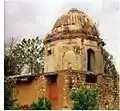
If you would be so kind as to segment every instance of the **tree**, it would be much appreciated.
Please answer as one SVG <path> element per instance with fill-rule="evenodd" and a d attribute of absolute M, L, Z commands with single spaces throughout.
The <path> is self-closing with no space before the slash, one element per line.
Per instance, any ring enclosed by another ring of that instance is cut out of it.
<path fill-rule="evenodd" d="M 44 97 L 39 98 L 41 97 L 39 97 L 37 101 L 32 103 L 30 107 L 31 110 L 50 110 L 52 106 L 51 102 L 46 98 Z"/>
<path fill-rule="evenodd" d="M 21 63 L 20 65 L 19 58 L 14 55 L 13 51 L 15 47 L 15 44 L 16 42 L 14 38 L 13 37 L 9 44 L 5 44 L 4 53 L 4 75 L 7 76 L 16 75 L 21 73 L 23 65 Z"/>
<path fill-rule="evenodd" d="M 44 62 L 44 48 L 43 41 L 37 37 L 34 39 L 24 39 L 19 43 L 13 45 L 13 41 L 9 47 L 5 48 L 4 62 L 5 62 L 4 66 L 4 70 L 5 76 L 13 75 L 17 75 L 21 74 L 21 72 L 26 68 L 23 66 L 27 65 L 28 67 L 28 73 L 35 74 L 39 74 L 37 73 L 43 72 Z"/>
<path fill-rule="evenodd" d="M 8 54 L 6 55 L 4 55 L 4 75 L 7 76 L 18 75 L 22 72 L 23 64 L 20 64 L 20 62 L 19 58 L 8 52 Z"/>
<path fill-rule="evenodd" d="M 73 109 L 76 110 L 93 110 L 98 109 L 98 105 L 97 107 L 98 101 L 97 97 L 98 93 L 98 90 L 94 90 L 89 88 L 82 87 L 82 88 L 72 90 L 70 97 L 73 102 Z"/>
<path fill-rule="evenodd" d="M 16 44 L 15 49 L 13 51 L 14 56 L 15 56 L 19 58 L 19 63 L 23 65 L 24 67 L 24 65 L 28 65 L 29 67 L 29 69 L 28 69 L 31 74 L 37 74 L 41 72 L 43 72 L 44 64 L 44 50 L 43 41 L 39 39 L 39 37 L 34 38 L 36 39 L 30 39 L 26 40 L 28 39 L 24 39 L 18 44 Z"/>
<path fill-rule="evenodd" d="M 103 48 L 103 52 L 104 66 L 104 72 L 107 74 L 115 75 L 118 74 L 116 69 L 115 66 L 114 62 L 113 61 L 113 56 L 108 52 L 104 49 Z"/>
<path fill-rule="evenodd" d="M 20 109 L 19 105 L 17 103 L 16 105 L 16 100 L 13 96 L 14 90 L 13 91 L 14 85 L 14 81 L 13 80 L 5 79 L 4 82 L 4 109 L 7 110 L 12 110 L 17 109 L 15 110 Z"/>

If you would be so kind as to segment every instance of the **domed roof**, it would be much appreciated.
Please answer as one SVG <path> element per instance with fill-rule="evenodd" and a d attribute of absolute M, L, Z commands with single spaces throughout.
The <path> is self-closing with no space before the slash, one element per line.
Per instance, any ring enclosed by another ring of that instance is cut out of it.
<path fill-rule="evenodd" d="M 69 12 L 63 15 L 59 18 L 58 19 L 55 24 L 53 29 L 59 27 L 63 25 L 63 26 L 66 25 L 70 25 L 75 24 L 84 25 L 84 24 L 89 22 L 90 25 L 93 25 L 92 21 L 85 13 L 81 11 L 76 9 L 77 8 L 72 8 Z"/>
<path fill-rule="evenodd" d="M 66 31 L 66 29 L 70 31 L 78 31 L 85 34 L 95 36 L 97 36 L 98 38 L 99 34 L 95 25 L 90 17 L 83 12 L 82 11 L 75 9 L 77 8 L 73 8 L 69 11 L 67 11 L 69 12 L 63 15 L 59 18 L 58 19 L 55 24 L 53 28 L 52 33 L 55 34 L 57 32 L 61 32 Z"/>
<path fill-rule="evenodd" d="M 59 17 L 57 21 L 56 21 L 51 33 L 47 35 L 45 41 L 48 41 L 49 42 L 54 40 L 71 38 L 82 37 L 84 36 L 84 38 L 97 40 L 101 38 L 99 38 L 99 33 L 95 25 L 90 17 L 83 12 L 74 8 L 72 8 L 72 9 L 65 14 L 64 14 L 60 17 Z"/>

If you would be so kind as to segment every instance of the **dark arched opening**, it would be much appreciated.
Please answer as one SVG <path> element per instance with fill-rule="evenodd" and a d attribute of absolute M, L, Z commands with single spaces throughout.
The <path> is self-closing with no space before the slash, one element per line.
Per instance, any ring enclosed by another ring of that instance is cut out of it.
<path fill-rule="evenodd" d="M 94 72 L 95 70 L 95 53 L 92 49 L 88 49 L 87 52 L 87 70 L 90 71 Z"/>

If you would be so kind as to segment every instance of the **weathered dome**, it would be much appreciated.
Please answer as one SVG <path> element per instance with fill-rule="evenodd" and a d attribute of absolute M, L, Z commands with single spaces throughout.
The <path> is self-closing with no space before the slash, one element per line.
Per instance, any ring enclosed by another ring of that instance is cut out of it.
<path fill-rule="evenodd" d="M 68 25 L 77 24 L 84 25 L 84 23 L 89 22 L 91 26 L 92 25 L 93 25 L 92 21 L 85 13 L 81 11 L 76 9 L 77 8 L 72 8 L 69 12 L 63 15 L 59 18 L 58 19 L 55 24 L 54 27 L 55 28 L 59 27 L 63 25 Z"/>
<path fill-rule="evenodd" d="M 98 36 L 98 32 L 96 28 L 94 23 L 92 21 L 90 17 L 88 16 L 83 12 L 74 8 L 73 8 L 69 11 L 67 11 L 69 12 L 63 15 L 59 18 L 58 19 L 55 24 L 52 31 L 53 33 L 65 31 L 67 29 L 70 31 L 78 31 L 76 30 L 83 32 L 83 33 L 87 33 L 87 35 L 89 35 Z"/>
<path fill-rule="evenodd" d="M 63 15 L 56 21 L 51 33 L 47 35 L 44 41 L 44 43 L 46 43 L 57 40 L 62 39 L 67 39 L 79 37 L 81 38 L 82 37 L 88 39 L 96 40 L 100 39 L 99 37 L 99 33 L 95 25 L 90 17 L 88 16 L 83 12 L 74 8 L 73 8 L 67 13 Z"/>

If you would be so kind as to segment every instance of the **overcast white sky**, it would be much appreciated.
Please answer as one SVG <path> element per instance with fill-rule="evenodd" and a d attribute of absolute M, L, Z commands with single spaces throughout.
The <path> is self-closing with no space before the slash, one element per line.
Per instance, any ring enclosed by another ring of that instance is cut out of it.
<path fill-rule="evenodd" d="M 39 36 L 43 39 L 47 33 L 50 32 L 54 24 L 58 17 L 67 12 L 71 8 L 77 8 L 87 13 L 93 20 L 95 22 L 99 23 L 99 30 L 101 35 L 103 39 L 106 43 L 107 45 L 105 46 L 108 51 L 112 54 L 113 54 L 117 70 L 118 70 L 120 74 L 120 0 L 5 0 L 5 42 L 9 41 L 11 37 L 20 38 L 18 39 L 33 37 Z"/>

